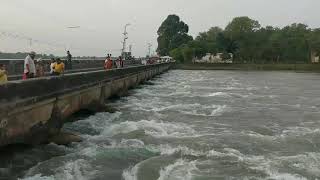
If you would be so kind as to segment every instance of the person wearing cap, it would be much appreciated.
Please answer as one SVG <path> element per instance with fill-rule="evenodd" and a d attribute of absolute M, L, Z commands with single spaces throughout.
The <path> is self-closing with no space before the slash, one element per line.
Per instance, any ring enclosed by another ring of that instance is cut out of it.
<path fill-rule="evenodd" d="M 37 58 L 36 65 L 36 77 L 41 77 L 45 76 L 45 70 L 43 62 L 41 58 L 39 58 L 38 60 Z"/>
<path fill-rule="evenodd" d="M 25 59 L 24 62 L 24 75 L 23 79 L 27 79 L 34 78 L 36 73 L 36 69 L 34 61 L 34 59 L 36 55 L 36 53 L 32 51 L 32 53 L 31 51 Z"/>

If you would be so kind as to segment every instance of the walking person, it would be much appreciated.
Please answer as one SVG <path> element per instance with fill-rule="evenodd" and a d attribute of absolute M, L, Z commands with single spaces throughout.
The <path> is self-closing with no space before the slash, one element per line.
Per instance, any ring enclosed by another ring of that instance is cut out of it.
<path fill-rule="evenodd" d="M 29 79 L 34 78 L 36 73 L 36 69 L 34 61 L 34 59 L 36 55 L 36 54 L 33 50 L 32 53 L 31 51 L 25 59 L 24 62 L 24 72 L 23 79 Z"/>
<path fill-rule="evenodd" d="M 67 69 L 70 70 L 72 69 L 72 56 L 70 52 L 71 51 L 67 51 Z"/>
<path fill-rule="evenodd" d="M 0 64 L 0 85 L 7 83 L 8 81 L 6 68 L 4 64 Z"/>

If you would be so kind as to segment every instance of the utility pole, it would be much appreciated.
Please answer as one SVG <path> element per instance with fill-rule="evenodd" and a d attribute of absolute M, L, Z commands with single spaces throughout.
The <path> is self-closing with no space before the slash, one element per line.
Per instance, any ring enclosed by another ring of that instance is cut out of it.
<path fill-rule="evenodd" d="M 29 43 L 29 47 L 31 51 L 32 49 L 32 40 L 33 42 L 32 38 L 30 38 L 28 39 Z"/>
<path fill-rule="evenodd" d="M 148 45 L 148 56 L 151 57 L 151 50 L 152 44 L 150 43 L 146 44 Z"/>
<path fill-rule="evenodd" d="M 79 29 L 82 27 L 78 26 L 68 26 L 70 27 L 66 27 L 66 29 L 71 30 L 75 29 Z M 72 44 L 70 41 L 69 44 L 65 45 L 65 52 L 70 50 L 72 45 Z"/>
<path fill-rule="evenodd" d="M 127 27 L 131 25 L 131 23 L 130 25 L 129 23 L 125 25 L 124 30 L 124 34 L 123 32 L 124 38 L 124 39 L 122 43 L 123 43 L 122 54 L 121 55 L 123 59 L 124 57 L 123 58 L 126 48 L 126 41 L 128 38 Z"/>

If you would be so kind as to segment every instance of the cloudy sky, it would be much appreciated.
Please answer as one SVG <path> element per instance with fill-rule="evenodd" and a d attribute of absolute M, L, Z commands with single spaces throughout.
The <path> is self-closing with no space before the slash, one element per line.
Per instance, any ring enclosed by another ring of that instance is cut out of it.
<path fill-rule="evenodd" d="M 128 28 L 129 36 L 129 42 L 133 47 L 133 53 L 137 56 L 144 56 L 147 52 L 147 43 L 152 43 L 154 50 L 157 45 L 156 40 L 157 36 L 156 32 L 162 21 L 170 14 L 178 14 L 189 26 L 191 35 L 196 36 L 199 32 L 204 31 L 213 26 L 225 27 L 235 16 L 248 16 L 259 21 L 263 26 L 268 25 L 272 25 L 281 27 L 295 22 L 299 22 L 307 24 L 311 27 L 320 27 L 320 0 L 0 0 L 0 51 L 5 51 L 10 52 L 35 50 L 40 53 L 51 53 L 63 56 L 65 49 L 70 49 L 74 55 L 82 55 L 103 56 L 110 51 L 115 55 L 120 55 L 123 27 L 127 23 L 133 24 Z M 81 26 L 77 29 L 68 29 L 69 26 Z M 31 45 L 28 37 L 33 39 Z"/>

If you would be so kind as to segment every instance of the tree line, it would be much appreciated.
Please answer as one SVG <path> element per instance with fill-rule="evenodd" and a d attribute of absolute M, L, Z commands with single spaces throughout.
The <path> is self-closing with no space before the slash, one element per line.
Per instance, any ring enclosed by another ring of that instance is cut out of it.
<path fill-rule="evenodd" d="M 200 33 L 194 40 L 192 36 L 188 35 L 189 29 L 188 25 L 183 22 L 177 15 L 169 15 L 165 21 L 163 22 L 158 30 L 158 47 L 157 52 L 162 56 L 169 55 L 181 62 L 191 62 L 193 58 L 201 58 L 208 53 L 217 54 L 215 53 L 234 54 L 234 63 L 309 63 L 312 56 L 319 56 L 320 52 L 320 28 L 313 29 L 304 24 L 296 23 L 281 28 L 269 26 L 262 27 L 259 22 L 248 17 L 236 17 L 223 29 L 219 27 L 211 27 L 208 31 Z"/>

